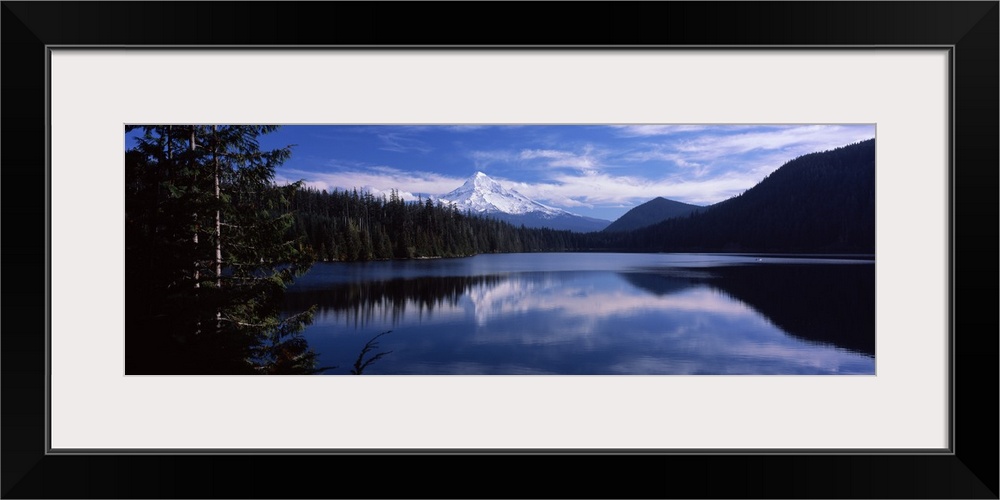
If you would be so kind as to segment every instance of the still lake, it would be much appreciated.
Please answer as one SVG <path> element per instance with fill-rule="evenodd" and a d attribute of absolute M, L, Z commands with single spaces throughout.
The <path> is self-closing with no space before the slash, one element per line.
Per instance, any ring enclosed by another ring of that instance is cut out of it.
<path fill-rule="evenodd" d="M 385 331 L 365 359 L 380 352 L 389 352 L 365 368 L 364 375 L 517 374 L 605 375 L 618 374 L 875 374 L 875 262 L 873 257 L 846 257 L 697 254 L 533 253 L 481 255 L 467 258 L 316 264 L 287 290 L 284 312 L 291 314 L 318 305 L 314 321 L 303 333 L 311 348 L 319 354 L 320 366 L 336 366 L 325 374 L 348 374 L 368 341 Z"/>

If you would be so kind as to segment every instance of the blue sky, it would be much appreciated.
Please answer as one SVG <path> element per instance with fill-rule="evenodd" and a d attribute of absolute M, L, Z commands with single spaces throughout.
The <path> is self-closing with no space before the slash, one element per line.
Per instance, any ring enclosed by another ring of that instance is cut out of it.
<path fill-rule="evenodd" d="M 875 137 L 875 125 L 638 125 L 600 126 L 584 125 L 410 126 L 388 125 L 286 125 L 260 139 L 263 149 L 294 144 L 292 158 L 277 170 L 277 182 L 304 180 L 309 185 L 324 190 L 357 188 L 379 194 L 395 189 L 408 199 L 444 194 L 459 186 L 478 170 L 536 201 L 582 215 L 613 220 L 635 206 L 658 196 L 698 205 L 709 205 L 746 191 L 789 160 L 811 152 L 826 150 Z"/>

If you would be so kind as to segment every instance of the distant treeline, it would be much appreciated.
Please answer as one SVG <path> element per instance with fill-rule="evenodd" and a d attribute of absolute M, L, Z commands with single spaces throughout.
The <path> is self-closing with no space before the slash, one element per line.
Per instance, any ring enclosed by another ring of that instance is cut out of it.
<path fill-rule="evenodd" d="M 490 218 L 460 212 L 453 206 L 446 206 L 428 199 L 420 202 L 406 202 L 394 191 L 387 197 L 356 191 L 322 191 L 306 188 L 297 192 L 290 207 L 295 213 L 295 230 L 305 237 L 319 260 L 357 261 L 371 260 L 469 256 L 484 253 L 551 252 L 581 249 L 584 235 L 567 231 L 519 227 Z"/>
<path fill-rule="evenodd" d="M 355 191 L 334 191 L 300 190 L 292 200 L 298 234 L 306 239 L 319 259 L 348 261 L 429 257 L 456 257 L 487 253 L 587 251 L 654 252 L 736 252 L 875 253 L 875 144 L 874 139 L 824 152 L 808 154 L 791 161 L 742 194 L 694 213 L 631 231 L 578 233 L 562 230 L 528 228 L 468 213 L 429 200 L 406 202 L 394 191 L 388 198 Z"/>

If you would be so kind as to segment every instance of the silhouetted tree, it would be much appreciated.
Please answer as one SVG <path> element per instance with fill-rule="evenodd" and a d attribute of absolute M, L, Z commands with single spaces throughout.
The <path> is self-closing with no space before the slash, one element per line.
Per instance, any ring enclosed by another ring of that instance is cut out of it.
<path fill-rule="evenodd" d="M 290 147 L 262 152 L 256 138 L 277 128 L 271 126 L 168 125 L 127 127 L 126 131 L 142 131 L 126 154 L 126 373 L 304 373 L 314 368 L 315 356 L 298 334 L 311 319 L 311 309 L 289 317 L 281 317 L 279 311 L 284 288 L 311 266 L 313 254 L 295 235 L 290 203 L 300 185 L 273 186 L 274 169 L 290 156 Z"/>

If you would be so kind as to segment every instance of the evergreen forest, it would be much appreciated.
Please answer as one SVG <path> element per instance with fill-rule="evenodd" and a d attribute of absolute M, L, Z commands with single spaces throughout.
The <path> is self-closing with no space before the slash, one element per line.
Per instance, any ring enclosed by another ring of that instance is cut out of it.
<path fill-rule="evenodd" d="M 126 131 L 142 132 L 125 154 L 125 352 L 127 374 L 236 374 L 309 373 L 316 370 L 315 356 L 299 333 L 311 319 L 311 308 L 286 318 L 279 313 L 284 288 L 308 269 L 314 259 L 306 241 L 293 237 L 294 218 L 289 202 L 300 185 L 274 186 L 274 168 L 291 155 L 291 147 L 267 151 L 259 148 L 258 137 L 276 129 L 268 126 L 227 126 L 169 125 L 126 127 Z"/>
<path fill-rule="evenodd" d="M 587 239 L 584 234 L 569 231 L 517 226 L 488 217 L 459 212 L 454 207 L 435 203 L 429 199 L 416 202 L 404 202 L 394 190 L 388 198 L 356 191 L 319 191 L 305 187 L 295 194 L 290 206 L 295 216 L 295 228 L 297 235 L 306 241 L 319 260 L 352 261 L 470 256 L 485 253 L 554 252 L 583 249 Z"/>

